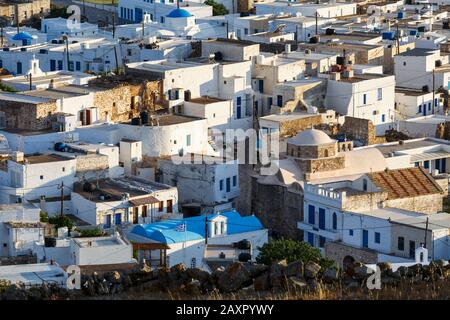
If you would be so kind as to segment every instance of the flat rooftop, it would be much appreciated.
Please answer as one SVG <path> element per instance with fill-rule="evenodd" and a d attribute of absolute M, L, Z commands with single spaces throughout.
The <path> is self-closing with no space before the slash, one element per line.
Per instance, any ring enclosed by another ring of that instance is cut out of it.
<path fill-rule="evenodd" d="M 415 49 L 408 50 L 399 54 L 399 56 L 426 56 L 434 54 L 438 49 L 431 49 L 417 48 L 413 48 Z"/>
<path fill-rule="evenodd" d="M 345 78 L 341 77 L 340 80 L 337 81 L 341 82 L 350 83 L 355 83 L 363 81 L 377 79 L 392 76 L 390 75 L 381 74 L 371 73 L 366 73 L 362 74 L 357 74 L 350 78 Z"/>
<path fill-rule="evenodd" d="M 99 186 L 93 191 L 84 191 L 82 183 L 76 183 L 74 186 L 74 192 L 93 202 L 121 201 L 125 193 L 129 194 L 130 198 L 148 195 L 156 191 L 167 190 L 173 187 L 170 186 L 137 178 L 120 177 L 122 178 L 108 179 L 102 179 L 94 182 L 94 184 Z"/>
<path fill-rule="evenodd" d="M 57 283 L 63 286 L 67 285 L 66 284 L 66 275 L 63 269 L 56 265 L 43 263 L 39 264 L 24 264 L 20 265 L 0 266 L 0 279 L 8 280 L 12 283 L 17 283 L 21 282 L 28 285 L 40 285 L 44 282 L 53 283 Z"/>
<path fill-rule="evenodd" d="M 421 90 L 409 88 L 397 87 L 395 89 L 396 94 L 397 93 L 402 93 L 408 96 L 420 96 L 424 95 L 429 94 L 429 92 L 425 92 Z"/>
<path fill-rule="evenodd" d="M 37 104 L 45 103 L 50 102 L 51 99 L 46 98 L 42 97 L 35 97 L 28 95 L 20 93 L 14 93 L 0 92 L 0 100 L 18 102 L 18 103 Z"/>
<path fill-rule="evenodd" d="M 291 113 L 293 114 L 274 114 L 262 117 L 259 119 L 268 121 L 279 122 L 292 121 L 294 120 L 303 119 L 316 116 L 319 116 L 320 114 L 297 113 Z"/>
<path fill-rule="evenodd" d="M 397 142 L 384 145 L 379 145 L 373 147 L 377 148 L 385 157 L 387 157 L 392 153 L 413 149 L 419 148 L 428 147 L 439 145 L 439 143 L 438 142 L 426 139 L 420 140 L 415 139 L 413 140 L 406 140 L 401 143 Z"/>
<path fill-rule="evenodd" d="M 24 160 L 29 164 L 36 164 L 47 163 L 63 161 L 72 160 L 72 158 L 67 157 L 55 154 L 39 154 L 37 155 L 25 155 Z"/>
<path fill-rule="evenodd" d="M 192 98 L 187 102 L 190 102 L 200 104 L 208 104 L 220 102 L 227 101 L 227 100 L 214 97 L 204 96 L 196 98 Z"/>
<path fill-rule="evenodd" d="M 166 126 L 179 124 L 191 122 L 193 121 L 202 120 L 202 118 L 193 117 L 181 115 L 169 114 L 165 114 L 163 115 L 157 115 L 153 120 L 153 124 L 143 124 L 143 126 Z M 126 123 L 122 123 L 127 125 L 131 125 L 131 121 Z M 150 119 L 149 120 L 150 123 L 152 120 Z"/>
<path fill-rule="evenodd" d="M 69 85 L 71 86 L 66 86 L 55 88 L 42 90 L 38 90 L 28 91 L 24 92 L 25 95 L 42 98 L 55 99 L 55 100 L 60 99 L 74 97 L 78 97 L 83 95 L 87 95 L 92 90 L 88 87 L 76 86 Z"/>
<path fill-rule="evenodd" d="M 87 248 L 88 247 L 98 247 L 111 246 L 123 244 L 114 237 L 87 237 L 85 238 L 74 238 L 74 241 L 81 247 Z"/>
<path fill-rule="evenodd" d="M 416 228 L 433 230 L 450 229 L 450 214 L 445 212 L 439 213 L 428 215 L 421 215 L 417 217 L 399 217 L 395 219 L 391 219 L 395 223 L 406 225 L 410 225 Z M 427 225 L 427 218 L 428 220 L 428 228 Z"/>

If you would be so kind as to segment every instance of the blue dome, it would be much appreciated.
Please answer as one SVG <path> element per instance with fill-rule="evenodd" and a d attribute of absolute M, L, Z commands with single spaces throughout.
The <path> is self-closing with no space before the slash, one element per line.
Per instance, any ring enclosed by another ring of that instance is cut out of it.
<path fill-rule="evenodd" d="M 167 17 L 172 18 L 183 18 L 192 17 L 192 15 L 187 11 L 183 9 L 178 8 L 170 12 L 167 16 Z"/>
<path fill-rule="evenodd" d="M 31 35 L 29 33 L 25 32 L 20 32 L 15 35 L 13 35 L 15 36 L 11 39 L 17 41 L 27 40 L 31 40 L 33 39 Z"/>

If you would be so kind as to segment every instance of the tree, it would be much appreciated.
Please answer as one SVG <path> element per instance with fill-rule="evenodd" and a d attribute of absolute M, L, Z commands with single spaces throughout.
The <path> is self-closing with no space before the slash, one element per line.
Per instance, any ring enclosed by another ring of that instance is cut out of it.
<path fill-rule="evenodd" d="M 229 12 L 224 5 L 213 0 L 207 0 L 203 3 L 205 4 L 213 7 L 213 14 L 214 16 L 221 15 L 225 15 L 229 13 Z"/>
<path fill-rule="evenodd" d="M 74 225 L 73 221 L 68 217 L 67 216 L 63 216 L 57 215 L 59 216 L 51 217 L 49 219 L 49 223 L 55 225 L 56 229 L 63 227 L 67 227 L 69 232 L 71 231 Z"/>
<path fill-rule="evenodd" d="M 331 266 L 333 262 L 323 257 L 319 249 L 313 247 L 306 242 L 280 238 L 280 239 L 271 241 L 259 248 L 260 252 L 256 259 L 258 263 L 269 265 L 274 262 L 286 259 L 288 263 L 299 260 L 306 264 L 310 261 L 312 261 L 320 264 L 323 269 Z"/>

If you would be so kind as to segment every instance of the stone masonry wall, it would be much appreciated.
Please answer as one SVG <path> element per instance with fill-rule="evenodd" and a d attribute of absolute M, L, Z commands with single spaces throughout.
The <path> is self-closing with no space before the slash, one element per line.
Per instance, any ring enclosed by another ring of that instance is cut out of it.
<path fill-rule="evenodd" d="M 269 229 L 270 235 L 276 237 L 283 237 L 301 240 L 303 239 L 302 233 L 297 227 L 298 221 L 303 221 L 303 193 L 301 190 L 279 184 L 267 184 L 259 183 L 257 177 L 252 177 L 252 211 L 261 221 L 264 226 Z"/>
<path fill-rule="evenodd" d="M 334 261 L 336 266 L 342 268 L 343 264 L 344 258 L 348 256 L 353 258 L 355 262 L 356 261 L 369 264 L 378 262 L 377 259 L 378 256 L 376 252 L 371 250 L 352 247 L 338 242 L 325 242 L 325 256 L 326 258 Z"/>
<path fill-rule="evenodd" d="M 309 173 L 321 172 L 326 171 L 330 171 L 345 168 L 345 159 L 344 155 L 339 155 L 331 158 L 309 159 L 296 159 L 296 162 L 299 166 L 302 172 Z"/>
<path fill-rule="evenodd" d="M 341 128 L 340 133 L 345 133 L 348 139 L 353 140 L 357 140 L 361 142 L 365 145 L 370 145 L 374 144 L 385 143 L 386 139 L 383 137 L 377 137 L 375 133 L 375 129 L 373 125 L 372 121 L 365 119 L 357 118 L 346 116 L 344 125 Z"/>
<path fill-rule="evenodd" d="M 443 209 L 443 194 L 430 194 L 432 195 L 427 195 L 416 197 L 398 199 L 388 200 L 385 203 L 386 206 L 391 207 L 407 210 L 414 211 L 426 214 L 432 214 L 437 212 L 441 212 Z"/>
<path fill-rule="evenodd" d="M 22 129 L 39 130 L 51 128 L 51 114 L 57 110 L 56 102 L 52 101 L 47 103 L 37 104 L 33 104 L 6 100 L 2 100 L 0 103 L 0 112 L 3 112 L 6 120 L 6 128 L 17 129 Z"/>
<path fill-rule="evenodd" d="M 306 129 L 311 128 L 322 123 L 322 119 L 321 115 L 314 115 L 316 116 L 307 117 L 299 119 L 289 121 L 285 121 L 280 123 L 280 137 L 291 137 Z"/>

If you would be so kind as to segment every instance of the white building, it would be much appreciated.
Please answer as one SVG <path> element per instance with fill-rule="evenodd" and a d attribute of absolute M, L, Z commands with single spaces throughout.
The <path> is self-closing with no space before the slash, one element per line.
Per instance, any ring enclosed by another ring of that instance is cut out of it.
<path fill-rule="evenodd" d="M 141 22 L 145 14 L 149 14 L 151 20 L 164 23 L 166 18 L 170 14 L 183 17 L 190 14 L 196 18 L 200 18 L 212 16 L 212 7 L 204 4 L 203 1 L 196 0 L 192 1 L 179 1 L 179 8 L 177 8 L 177 0 L 150 0 L 146 1 L 136 0 L 120 0 L 117 10 L 119 18 L 137 23 Z"/>
<path fill-rule="evenodd" d="M 76 159 L 66 157 L 54 154 L 41 154 L 25 156 L 22 152 L 15 152 L 10 159 L 2 160 L 2 168 L 0 171 L 0 184 L 2 189 L 0 201 L 5 204 L 21 202 L 23 198 L 30 201 L 39 199 L 60 197 L 62 191 L 58 188 L 63 182 L 66 187 L 63 191 L 64 196 L 70 195 L 70 189 L 74 184 L 76 169 Z"/>
<path fill-rule="evenodd" d="M 179 164 L 174 163 L 170 160 L 159 160 L 158 164 L 159 182 L 177 187 L 179 194 L 179 205 L 182 209 L 183 213 L 195 214 L 202 214 L 206 212 L 216 212 L 235 207 L 232 202 L 236 200 L 240 193 L 238 174 L 238 164 L 236 160 L 224 162 L 223 158 L 208 156 L 197 154 L 187 154 L 184 158 L 187 162 Z"/>
<path fill-rule="evenodd" d="M 332 79 L 328 79 L 328 83 L 325 103 L 327 108 L 332 109 L 342 115 L 344 115 L 371 120 L 375 127 L 377 135 L 382 135 L 393 123 L 395 115 L 395 86 L 396 84 L 394 76 L 375 74 L 363 74 L 357 75 L 349 70 L 349 75 L 341 74 L 337 74 L 338 78 Z"/>
<path fill-rule="evenodd" d="M 0 241 L 1 245 L 0 256 L 8 256 L 13 257 L 23 255 L 29 255 L 32 253 L 33 243 L 36 241 L 44 241 L 44 234 L 45 224 L 40 223 L 40 210 L 28 203 L 24 203 L 22 204 L 0 205 Z"/>
<path fill-rule="evenodd" d="M 442 93 L 425 92 L 421 90 L 397 87 L 395 91 L 396 115 L 395 119 L 406 119 L 426 116 L 432 114 L 443 114 L 443 102 Z"/>
<path fill-rule="evenodd" d="M 318 4 L 315 2 L 311 3 L 279 1 L 275 1 L 271 2 L 263 2 L 255 3 L 256 13 L 257 15 L 268 14 L 290 14 L 295 15 L 299 13 L 304 16 L 315 17 L 317 12 L 319 18 L 331 18 L 340 17 L 348 15 L 353 15 L 357 13 L 356 10 L 357 4 L 355 3 L 340 2 L 328 3 L 322 2 Z"/>
<path fill-rule="evenodd" d="M 56 239 L 56 246 L 47 246 L 42 242 L 35 242 L 33 251 L 37 256 L 39 261 L 43 261 L 48 262 L 53 261 L 62 266 L 76 265 L 81 266 L 120 264 L 125 264 L 134 263 L 132 245 L 125 239 L 116 233 L 112 236 L 94 237 L 88 237 L 66 238 Z"/>
<path fill-rule="evenodd" d="M 71 196 L 73 211 L 73 215 L 91 225 L 99 227 L 103 229 L 109 229 L 124 224 L 128 224 L 149 223 L 172 217 L 176 217 L 178 212 L 178 195 L 177 188 L 162 184 L 136 178 L 123 177 L 114 179 L 104 179 L 92 182 L 93 183 L 76 184 Z"/>
<path fill-rule="evenodd" d="M 70 37 L 80 38 L 93 36 L 99 34 L 99 30 L 97 25 L 85 22 L 80 23 L 74 20 L 71 20 L 60 17 L 55 18 L 41 19 L 41 32 L 47 34 L 47 40 L 59 38 L 63 35 L 66 35 Z"/>
<path fill-rule="evenodd" d="M 299 16 L 287 17 L 275 18 L 271 23 L 271 30 L 275 30 L 277 27 L 281 26 L 285 32 L 290 32 L 295 33 L 297 41 L 302 42 L 308 42 L 316 33 L 316 18 L 308 16 L 303 16 Z M 318 33 L 323 33 L 322 30 L 325 26 L 329 25 L 336 20 L 334 19 L 326 19 L 321 17 L 317 19 L 317 23 Z"/>
<path fill-rule="evenodd" d="M 210 263 L 220 264 L 238 260 L 240 253 L 249 253 L 253 262 L 259 253 L 259 248 L 268 242 L 268 234 L 256 216 L 241 216 L 238 212 L 232 211 L 205 216 L 200 216 L 177 220 L 165 221 L 158 223 L 135 226 L 127 236 L 135 243 L 141 259 L 145 259 L 155 265 L 165 265 L 169 267 L 181 263 L 187 266 L 200 268 L 210 272 L 215 271 L 209 267 Z M 238 249 L 233 245 L 245 239 L 246 249 Z M 205 229 L 209 230 L 205 237 Z"/>
<path fill-rule="evenodd" d="M 419 89 L 430 92 L 439 88 L 449 89 L 448 84 L 450 80 L 450 75 L 449 60 L 448 56 L 441 56 L 440 49 L 424 49 L 416 48 L 402 53 L 394 57 L 395 66 L 394 70 L 397 86 Z M 434 78 L 434 88 L 433 85 L 433 76 Z"/>

